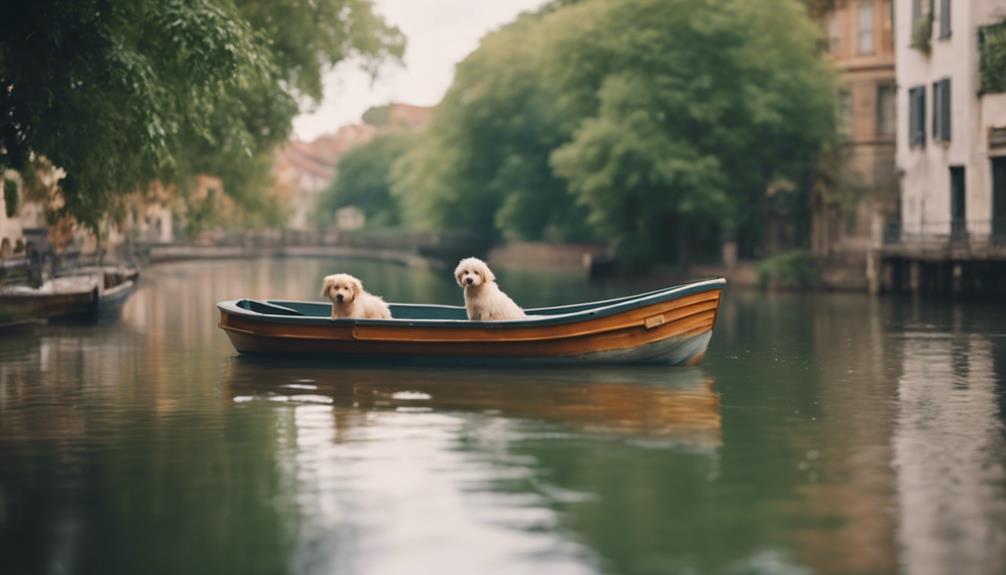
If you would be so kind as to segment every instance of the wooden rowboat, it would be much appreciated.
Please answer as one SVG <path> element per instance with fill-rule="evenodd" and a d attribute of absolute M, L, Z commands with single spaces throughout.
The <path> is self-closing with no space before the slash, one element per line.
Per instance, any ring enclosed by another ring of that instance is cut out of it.
<path fill-rule="evenodd" d="M 344 359 L 397 359 L 457 363 L 659 363 L 677 365 L 695 365 L 702 359 L 711 337 L 725 280 L 711 279 L 632 296 L 596 302 L 526 310 L 529 317 L 521 320 L 484 322 L 467 320 L 463 306 L 390 304 L 393 320 L 330 319 L 331 305 L 320 302 L 242 299 L 219 302 L 220 323 L 238 352 L 256 354 L 309 354 Z"/>
<path fill-rule="evenodd" d="M 6 311 L 10 313 L 16 312 L 19 317 L 40 320 L 66 321 L 91 323 L 114 320 L 136 285 L 139 274 L 134 268 L 98 267 L 75 268 L 66 274 L 47 281 L 38 287 L 22 286 L 0 286 L 0 317 Z"/>

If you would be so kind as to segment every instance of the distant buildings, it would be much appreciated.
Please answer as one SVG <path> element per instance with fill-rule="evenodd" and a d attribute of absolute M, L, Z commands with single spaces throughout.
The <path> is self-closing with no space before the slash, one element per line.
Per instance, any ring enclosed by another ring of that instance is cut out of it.
<path fill-rule="evenodd" d="M 312 217 L 321 193 L 332 185 L 336 175 L 338 162 L 343 154 L 354 147 L 365 144 L 381 133 L 416 130 L 425 127 L 434 108 L 394 103 L 370 109 L 364 116 L 364 123 L 342 126 L 335 133 L 322 136 L 311 142 L 292 141 L 279 151 L 274 166 L 274 175 L 281 192 L 288 194 L 293 211 L 288 227 L 299 230 L 304 230 L 316 227 Z M 361 213 L 347 213 L 339 215 L 338 224 L 354 227 L 362 226 Z"/>
<path fill-rule="evenodd" d="M 836 119 L 843 147 L 838 153 L 831 180 L 818 187 L 812 197 L 812 250 L 819 255 L 844 255 L 864 262 L 876 220 L 896 212 L 898 195 L 895 174 L 895 143 L 896 111 L 895 58 L 892 0 L 836 0 L 820 17 L 823 33 L 822 47 L 825 57 L 832 62 L 838 74 Z"/>
<path fill-rule="evenodd" d="M 904 238 L 941 238 L 973 246 L 1006 241 L 1006 0 L 981 0 L 961 1 L 897 0 L 898 20 L 896 37 L 898 96 L 903 113 L 899 114 L 897 164 L 901 177 L 901 227 Z"/>
<path fill-rule="evenodd" d="M 1006 276 L 1001 269 L 990 271 L 991 261 L 1006 261 L 1006 202 L 1006 0 L 838 0 L 817 3 L 822 30 L 822 50 L 837 69 L 836 116 L 839 132 L 844 138 L 844 152 L 812 196 L 812 249 L 816 255 L 828 256 L 832 271 L 845 265 L 857 277 L 844 288 L 867 278 L 872 289 L 980 290 Z"/>

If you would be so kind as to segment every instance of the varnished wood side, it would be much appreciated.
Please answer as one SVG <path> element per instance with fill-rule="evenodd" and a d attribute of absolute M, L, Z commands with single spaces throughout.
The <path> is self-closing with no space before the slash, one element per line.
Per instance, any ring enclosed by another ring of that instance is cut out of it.
<path fill-rule="evenodd" d="M 721 291 L 715 290 L 685 297 L 678 300 L 662 302 L 620 314 L 586 320 L 568 324 L 531 326 L 496 326 L 492 327 L 457 325 L 422 327 L 387 325 L 348 325 L 335 323 L 316 325 L 305 325 L 262 322 L 221 312 L 220 327 L 227 330 L 278 338 L 292 338 L 300 340 L 361 340 L 382 342 L 433 343 L 462 342 L 538 342 L 564 338 L 576 337 L 644 325 L 647 319 L 663 315 L 664 325 L 711 311 L 714 318 Z"/>
<path fill-rule="evenodd" d="M 505 327 L 450 326 L 438 327 L 323 325 L 301 325 L 260 322 L 222 312 L 220 326 L 227 331 L 236 348 L 242 352 L 289 353 L 324 353 L 328 354 L 451 357 L 560 357 L 586 355 L 636 348 L 671 338 L 692 338 L 712 330 L 721 293 L 717 290 L 693 295 L 679 300 L 658 303 L 614 316 L 602 317 L 566 325 Z M 662 321 L 647 321 L 659 315 Z"/>

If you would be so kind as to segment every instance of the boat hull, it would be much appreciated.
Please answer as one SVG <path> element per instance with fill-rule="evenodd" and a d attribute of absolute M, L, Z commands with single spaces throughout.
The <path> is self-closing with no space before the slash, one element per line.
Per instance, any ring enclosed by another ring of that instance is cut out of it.
<path fill-rule="evenodd" d="M 493 322 L 448 321 L 444 322 L 331 320 L 302 323 L 269 317 L 263 318 L 221 304 L 220 325 L 237 351 L 246 354 L 314 355 L 343 360 L 423 362 L 469 364 L 502 363 L 511 364 L 656 363 L 693 366 L 701 361 L 712 335 L 723 286 L 721 280 L 698 290 L 685 291 L 682 295 L 613 310 L 609 313 L 577 313 L 568 321 L 558 319 L 541 321 Z"/>

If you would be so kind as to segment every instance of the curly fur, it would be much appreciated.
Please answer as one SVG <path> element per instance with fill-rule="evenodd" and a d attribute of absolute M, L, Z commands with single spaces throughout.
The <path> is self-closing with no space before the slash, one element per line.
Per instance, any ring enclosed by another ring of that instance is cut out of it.
<path fill-rule="evenodd" d="M 332 301 L 332 318 L 383 319 L 392 319 L 388 305 L 379 297 L 365 291 L 360 280 L 348 274 L 335 274 L 324 277 L 321 295 Z"/>
<path fill-rule="evenodd" d="M 467 258 L 460 261 L 455 270 L 454 275 L 458 285 L 464 289 L 465 305 L 469 319 L 486 321 L 491 320 L 506 320 L 521 319 L 527 316 L 524 312 L 511 298 L 501 291 L 496 283 L 495 276 L 486 263 L 477 258 Z"/>

